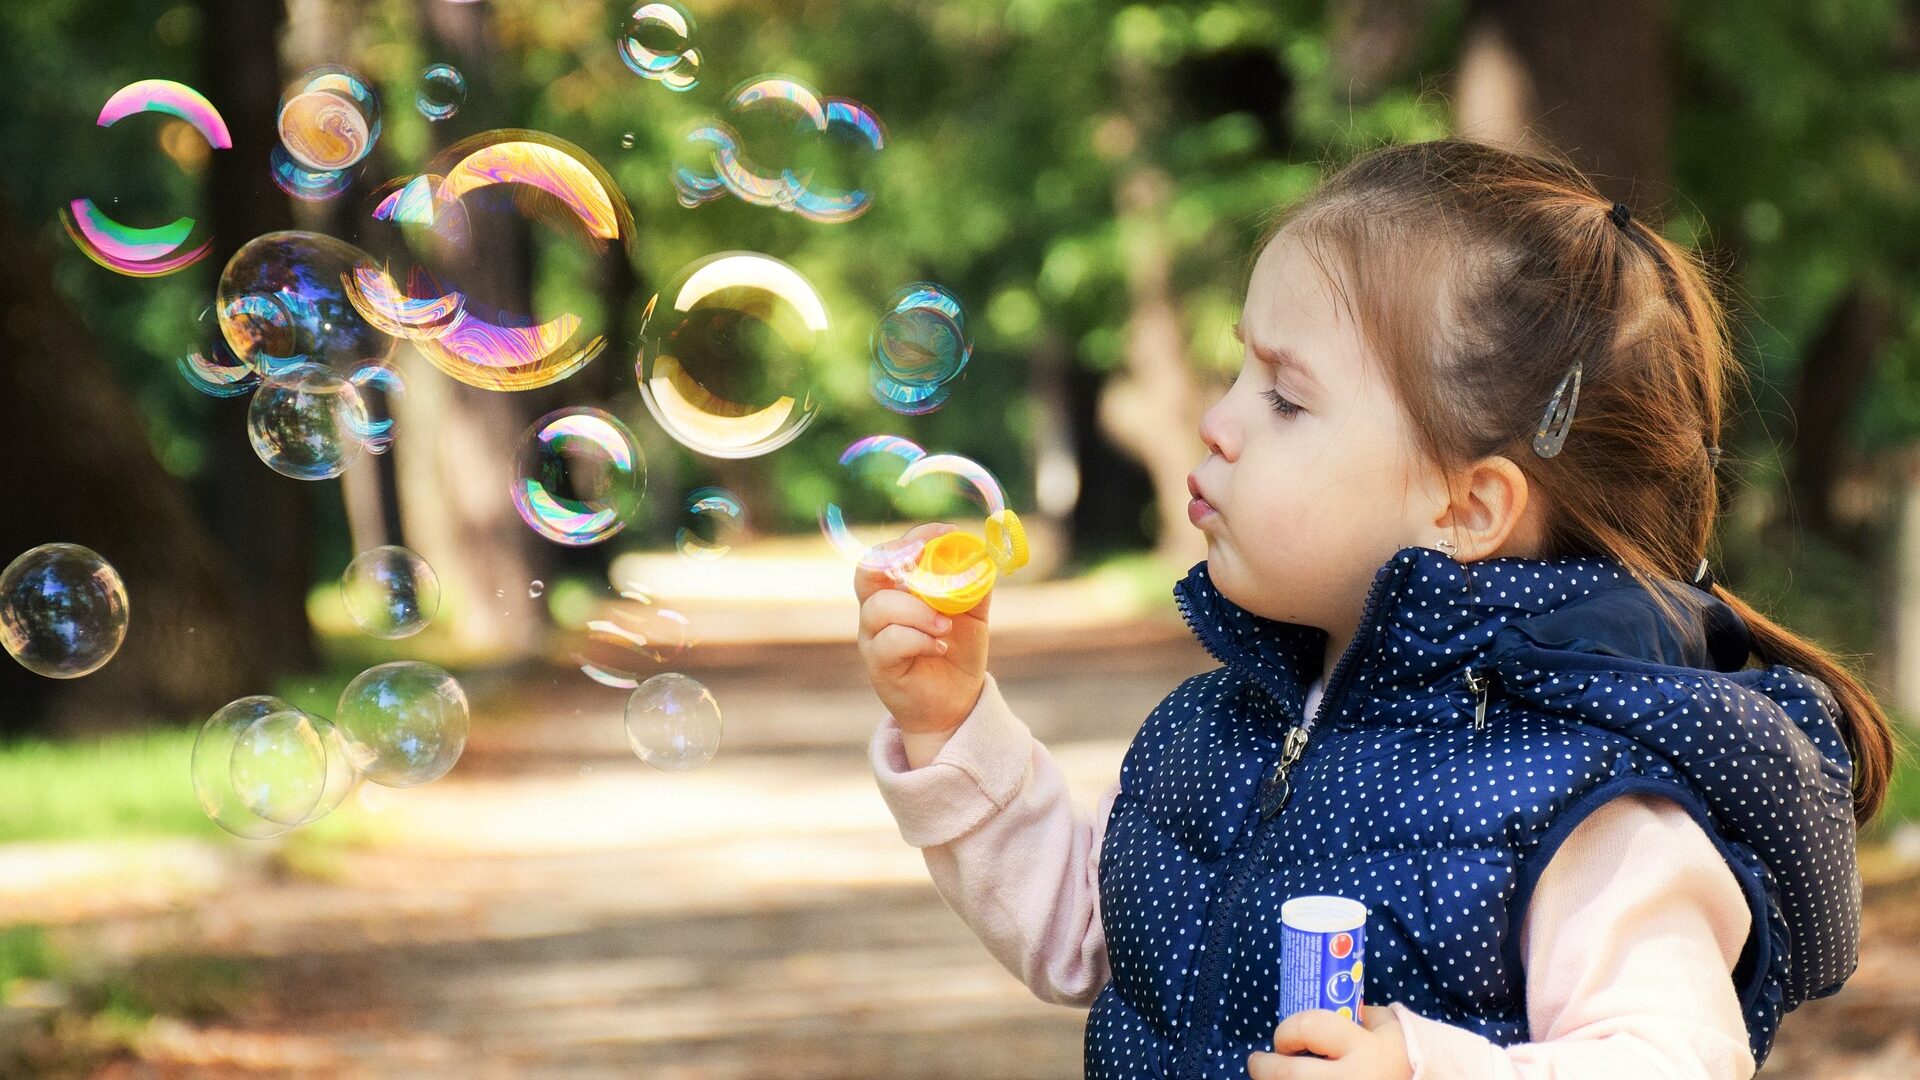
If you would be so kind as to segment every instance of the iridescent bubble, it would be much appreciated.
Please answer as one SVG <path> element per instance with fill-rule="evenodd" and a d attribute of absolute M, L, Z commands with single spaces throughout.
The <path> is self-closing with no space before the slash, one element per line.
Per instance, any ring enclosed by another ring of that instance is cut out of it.
<path fill-rule="evenodd" d="M 729 126 L 716 120 L 691 126 L 676 144 L 671 179 L 679 203 L 687 208 L 724 197 L 728 193 L 714 163 L 721 154 L 736 155 L 740 136 Z"/>
<path fill-rule="evenodd" d="M 339 195 L 351 186 L 356 172 L 351 169 L 323 170 L 309 169 L 293 159 L 284 146 L 276 145 L 270 153 L 270 170 L 276 185 L 288 195 L 309 202 L 324 201 Z"/>
<path fill-rule="evenodd" d="M 357 270 L 372 264 L 359 248 L 321 234 L 299 231 L 268 232 L 240 247 L 222 272 L 216 302 L 223 336 L 235 356 L 265 375 L 296 364 L 317 362 L 346 373 L 365 360 L 381 360 L 390 356 L 397 342 L 361 316 L 347 296 L 347 284 Z"/>
<path fill-rule="evenodd" d="M 700 61 L 698 50 L 690 46 L 695 27 L 694 20 L 676 3 L 645 3 L 633 11 L 618 43 L 618 50 L 623 62 L 636 74 L 662 83 L 675 91 L 684 91 L 697 84 L 697 74 Z"/>
<path fill-rule="evenodd" d="M 679 202 L 690 207 L 717 197 L 724 190 L 749 203 L 786 210 L 820 223 L 841 223 L 861 216 L 874 204 L 863 178 L 873 157 L 886 147 L 885 127 L 871 108 L 847 98 L 824 97 L 799 80 L 784 75 L 763 75 L 742 84 L 729 99 L 732 124 L 713 118 L 689 129 L 678 144 L 672 178 Z"/>
<path fill-rule="evenodd" d="M 646 486 L 646 462 L 630 430 L 615 417 L 597 408 L 575 407 L 552 412 L 534 423 L 523 436 L 516 461 L 511 498 L 522 519 L 539 534 L 562 545 L 583 546 L 602 542 L 622 530 L 639 506 Z"/>
<path fill-rule="evenodd" d="M 196 333 L 200 346 L 176 358 L 177 366 L 190 386 L 201 393 L 218 398 L 235 397 L 252 391 L 259 383 L 259 373 L 235 356 L 224 340 L 215 308 L 210 306 L 202 311 L 196 327 Z"/>
<path fill-rule="evenodd" d="M 306 715 L 298 710 L 285 710 L 257 718 L 236 736 L 229 760 L 230 782 L 242 805 L 251 813 L 270 822 L 292 826 L 303 822 L 319 801 L 328 780 L 326 750 L 319 733 Z"/>
<path fill-rule="evenodd" d="M 244 838 L 263 839 L 287 832 L 291 824 L 267 820 L 250 810 L 234 786 L 233 768 L 234 752 L 242 734 L 258 720 L 297 711 L 286 702 L 272 696 L 258 695 L 236 699 L 212 714 L 199 731 L 191 755 L 190 774 L 197 801 L 208 818 L 227 831 Z"/>
<path fill-rule="evenodd" d="M 421 114 L 431 121 L 444 120 L 454 115 L 464 102 L 467 90 L 466 78 L 453 66 L 443 63 L 430 66 L 421 73 L 421 84 L 416 96 L 416 103 Z"/>
<path fill-rule="evenodd" d="M 1025 561 L 1024 534 L 1016 534 L 1017 523 L 1009 523 L 1003 490 L 990 473 L 971 459 L 951 454 L 929 455 L 908 439 L 878 434 L 853 442 L 839 459 L 849 479 L 841 488 L 841 500 L 884 523 L 856 529 L 850 525 L 849 512 L 838 502 L 825 503 L 820 514 L 821 529 L 829 542 L 848 561 L 912 582 L 921 593 L 945 596 L 969 595 L 989 587 L 1003 561 L 1010 569 Z M 924 544 L 901 545 L 887 551 L 880 546 L 919 522 L 948 521 L 959 524 L 977 515 L 984 520 L 986 542 L 975 550 L 982 557 L 954 563 L 930 577 L 919 563 Z"/>
<path fill-rule="evenodd" d="M 402 661 L 380 664 L 361 673 L 342 692 L 335 718 L 343 732 L 357 768 L 369 781 L 389 787 L 405 787 L 429 782 L 445 774 L 456 762 L 465 746 L 470 724 L 467 698 L 458 683 L 445 670 L 422 662 Z"/>
<path fill-rule="evenodd" d="M 935 411 L 945 404 L 952 394 L 955 385 L 950 382 L 916 385 L 903 383 L 893 378 L 877 365 L 869 365 L 869 390 L 874 399 L 889 410 L 904 415 L 924 415 Z"/>
<path fill-rule="evenodd" d="M 390 194 L 374 213 L 406 223 L 418 235 L 409 251 L 417 263 L 405 273 L 391 263 L 384 272 L 388 281 L 358 279 L 350 297 L 371 322 L 398 326 L 441 371 L 469 385 L 496 390 L 526 390 L 560 381 L 587 365 L 606 345 L 605 329 L 574 310 L 559 310 L 549 318 L 484 301 L 476 293 L 493 284 L 493 253 L 479 249 L 479 238 L 533 220 L 545 226 L 534 237 L 577 244 L 587 253 L 586 266 L 615 246 L 625 250 L 632 240 L 632 215 L 622 195 L 605 170 L 576 146 L 537 132 L 501 129 L 461 141 L 436 158 L 431 173 Z"/>
<path fill-rule="evenodd" d="M 801 164 L 806 139 L 826 133 L 828 124 L 826 104 L 817 92 L 801 81 L 787 76 L 765 75 L 748 81 L 737 88 L 729 103 L 737 132 L 729 142 L 715 142 L 714 170 L 730 193 L 755 205 L 792 209 L 812 177 Z"/>
<path fill-rule="evenodd" d="M 770 256 L 749 252 L 727 252 L 703 258 L 682 271 L 664 291 L 651 299 L 643 315 L 638 373 L 640 390 L 651 414 L 672 437 L 697 452 L 720 458 L 744 458 L 766 454 L 792 441 L 813 421 L 819 406 L 810 389 L 809 366 L 827 336 L 829 325 L 825 304 L 811 283 L 793 267 Z"/>
<path fill-rule="evenodd" d="M 370 361 L 358 366 L 347 378 L 355 389 L 364 410 L 349 414 L 350 429 L 370 453 L 378 454 L 386 452 L 393 442 L 394 404 L 405 391 L 405 384 L 397 369 L 379 361 Z"/>
<path fill-rule="evenodd" d="M 537 579 L 530 583 L 528 591 L 529 598 L 538 598 L 544 594 L 545 588 L 545 583 Z"/>
<path fill-rule="evenodd" d="M 391 640 L 412 636 L 427 627 L 439 609 L 441 590 L 437 575 L 423 557 L 404 547 L 390 544 L 360 553 L 348 565 L 341 579 L 342 602 L 357 626 L 374 637 Z"/>
<path fill-rule="evenodd" d="M 826 224 L 843 223 L 863 215 L 873 204 L 873 195 L 856 179 L 865 172 L 868 160 L 886 147 L 885 128 L 876 114 L 864 104 L 842 98 L 826 98 L 824 104 L 827 123 L 807 184 L 793 201 L 789 209 L 809 220 Z M 836 186 L 827 178 L 844 176 L 854 178 Z"/>
<path fill-rule="evenodd" d="M 276 118 L 280 141 L 295 161 L 309 169 L 324 172 L 345 169 L 360 162 L 370 153 L 381 131 L 379 100 L 363 77 L 343 67 L 328 65 L 312 69 L 295 80 L 281 100 Z"/>
<path fill-rule="evenodd" d="M 971 347 L 966 337 L 964 314 L 959 302 L 945 288 L 930 282 L 919 282 L 897 290 L 873 333 L 872 359 L 887 377 L 909 386 L 937 385 L 959 377 L 970 358 Z"/>
<path fill-rule="evenodd" d="M 632 132 L 628 132 L 621 135 L 620 144 L 623 149 L 632 149 L 636 144 L 636 135 Z"/>
<path fill-rule="evenodd" d="M 625 709 L 625 728 L 630 745 L 643 762 L 663 771 L 685 772 L 708 763 L 719 749 L 723 727 L 720 709 L 712 693 L 698 681 L 681 673 L 664 673 L 648 679 L 633 692 Z"/>
<path fill-rule="evenodd" d="M 317 364 L 298 364 L 266 376 L 255 392 L 248 413 L 248 437 L 259 458 L 275 471 L 295 479 L 316 480 L 337 477 L 357 459 L 364 445 L 357 433 L 368 428 L 365 409 L 353 384 L 332 370 Z"/>
<path fill-rule="evenodd" d="M 620 597 L 587 622 L 585 639 L 574 656 L 583 673 L 596 682 L 613 688 L 632 689 L 639 685 L 646 669 L 670 662 L 693 646 L 690 621 L 684 614 L 656 603 L 651 596 L 634 587 L 622 590 Z"/>
<path fill-rule="evenodd" d="M 721 488 L 708 486 L 690 492 L 686 501 L 688 523 L 676 529 L 676 546 L 681 554 L 700 561 L 715 561 L 727 555 L 743 528 L 743 511 L 738 499 Z"/>
<path fill-rule="evenodd" d="M 93 550 L 71 543 L 52 543 L 39 546 L 19 555 L 0 574 L 0 645 L 25 668 L 47 678 L 70 679 L 87 675 L 111 661 L 125 639 L 128 622 L 128 596 L 118 572 Z"/>
<path fill-rule="evenodd" d="M 212 250 L 212 238 L 195 218 L 182 216 L 158 227 L 138 227 L 122 223 L 106 213 L 91 197 L 73 199 L 59 209 L 63 224 L 78 248 L 97 264 L 128 276 L 149 277 L 169 274 L 197 262 Z M 102 108 L 96 123 L 104 129 L 131 115 L 149 112 L 174 116 L 192 126 L 215 150 L 232 148 L 231 136 L 222 117 L 206 98 L 188 86 L 167 80 L 151 79 L 130 84 L 113 94 Z"/>

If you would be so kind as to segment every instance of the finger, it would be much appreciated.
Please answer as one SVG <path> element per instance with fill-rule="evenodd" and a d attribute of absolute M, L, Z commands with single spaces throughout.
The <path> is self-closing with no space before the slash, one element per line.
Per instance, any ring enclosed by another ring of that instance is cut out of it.
<path fill-rule="evenodd" d="M 1373 1006 L 1363 1005 L 1363 1026 L 1369 1031 L 1377 1031 L 1386 1026 L 1398 1024 L 1390 1008 L 1382 1006 Z"/>
<path fill-rule="evenodd" d="M 1295 1013 L 1287 1018 L 1275 1029 L 1273 1044 L 1275 1052 L 1282 1054 L 1312 1053 L 1323 1058 L 1340 1058 L 1353 1050 L 1364 1033 L 1362 1028 L 1352 1020 L 1322 1008 Z"/>
<path fill-rule="evenodd" d="M 899 624 L 892 624 L 885 627 L 871 638 L 866 647 L 870 662 L 882 666 L 901 664 L 922 656 L 943 656 L 949 647 L 946 642 L 911 627 Z"/>
<path fill-rule="evenodd" d="M 1248 1058 L 1248 1074 L 1251 1080 L 1343 1080 L 1344 1074 L 1340 1063 L 1318 1060 L 1308 1057 L 1290 1057 L 1268 1052 L 1254 1052 Z"/>
<path fill-rule="evenodd" d="M 895 589 L 874 591 L 860 607 L 860 629 L 864 635 L 872 637 L 889 624 L 899 624 L 912 627 L 932 636 L 942 636 L 952 628 L 952 619 L 938 612 L 923 600 L 907 592 Z"/>

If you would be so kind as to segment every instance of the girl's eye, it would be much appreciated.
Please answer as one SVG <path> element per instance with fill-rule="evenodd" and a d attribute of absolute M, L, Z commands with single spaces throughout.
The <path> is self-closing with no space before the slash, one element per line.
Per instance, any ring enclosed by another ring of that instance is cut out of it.
<path fill-rule="evenodd" d="M 1301 411 L 1301 407 L 1282 396 L 1277 390 L 1270 389 L 1263 392 L 1262 396 L 1267 399 L 1274 411 L 1285 417 L 1290 417 Z"/>

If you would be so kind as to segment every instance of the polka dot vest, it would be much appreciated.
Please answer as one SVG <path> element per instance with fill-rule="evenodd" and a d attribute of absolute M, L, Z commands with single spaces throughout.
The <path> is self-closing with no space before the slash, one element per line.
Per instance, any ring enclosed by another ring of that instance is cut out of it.
<path fill-rule="evenodd" d="M 1112 976 L 1090 1014 L 1084 1050 L 1088 1077 L 1244 1077 L 1248 1052 L 1269 1048 L 1277 1012 L 1281 903 L 1297 894 L 1340 894 L 1368 904 L 1365 1001 L 1402 1001 L 1418 1012 L 1508 1045 L 1529 1040 L 1519 934 L 1534 885 L 1557 847 L 1585 816 L 1616 796 L 1645 791 L 1674 799 L 1702 825 L 1745 888 L 1756 926 L 1734 974 L 1756 1061 L 1764 1061 L 1781 1017 L 1804 1001 L 1836 992 L 1855 967 L 1860 897 L 1850 796 L 1851 762 L 1838 734 L 1838 706 L 1827 686 L 1787 666 L 1749 667 L 1747 628 L 1723 601 L 1674 581 L 1675 594 L 1704 601 L 1678 632 L 1661 618 L 1651 596 L 1614 560 L 1498 558 L 1465 565 L 1434 549 L 1404 547 L 1377 572 L 1356 637 L 1329 677 L 1315 717 L 1303 717 L 1304 692 L 1324 661 L 1325 631 L 1256 617 L 1219 594 L 1201 562 L 1174 590 L 1189 625 L 1223 667 L 1186 680 L 1151 713 L 1128 750 L 1101 850 L 1099 888 Z M 1282 782 L 1276 775 L 1284 738 L 1303 727 L 1308 741 Z"/>

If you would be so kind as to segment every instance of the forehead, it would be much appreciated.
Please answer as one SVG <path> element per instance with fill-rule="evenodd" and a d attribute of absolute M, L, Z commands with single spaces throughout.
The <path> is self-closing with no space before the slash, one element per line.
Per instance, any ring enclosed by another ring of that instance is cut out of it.
<path fill-rule="evenodd" d="M 1321 381 L 1335 384 L 1357 381 L 1367 369 L 1365 341 L 1334 263 L 1324 256 L 1318 259 L 1305 242 L 1284 230 L 1262 249 L 1251 275 L 1238 329 L 1249 343 L 1293 352 Z"/>

